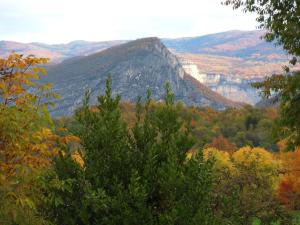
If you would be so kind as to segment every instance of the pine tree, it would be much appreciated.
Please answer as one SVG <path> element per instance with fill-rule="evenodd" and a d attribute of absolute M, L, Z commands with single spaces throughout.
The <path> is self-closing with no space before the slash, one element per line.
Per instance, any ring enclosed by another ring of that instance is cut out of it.
<path fill-rule="evenodd" d="M 212 211 L 213 199 L 211 194 L 212 182 L 212 164 L 204 160 L 201 152 L 188 160 L 186 154 L 196 143 L 190 133 L 189 124 L 181 118 L 174 103 L 174 96 L 167 83 L 166 90 L 165 103 L 152 108 L 150 92 L 148 92 L 145 105 L 138 101 L 136 109 L 136 124 L 132 130 L 128 129 L 122 118 L 119 106 L 120 96 L 113 97 L 111 86 L 111 77 L 107 80 L 105 95 L 98 98 L 98 104 L 95 108 L 88 105 L 89 95 L 87 93 L 84 105 L 76 114 L 78 131 L 83 147 L 84 168 L 74 174 L 78 169 L 67 157 L 63 157 L 55 163 L 56 171 L 56 179 L 58 183 L 63 184 L 60 189 L 50 190 L 50 195 L 54 193 L 59 202 L 58 207 L 54 204 L 48 209 L 49 215 L 58 218 L 55 222 L 61 224 L 73 224 L 138 225 L 142 224 L 151 225 L 178 224 L 182 225 L 201 224 L 220 224 Z M 60 211 L 59 207 L 67 206 Z"/>

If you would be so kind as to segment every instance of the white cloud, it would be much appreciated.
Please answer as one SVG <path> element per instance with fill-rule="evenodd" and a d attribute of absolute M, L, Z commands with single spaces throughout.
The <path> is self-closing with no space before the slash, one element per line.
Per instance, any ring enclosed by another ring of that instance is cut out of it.
<path fill-rule="evenodd" d="M 221 6 L 221 0 L 152 0 L 150 1 L 142 0 L 32 0 L 0 0 L 0 40 L 5 39 L 29 42 L 36 41 L 52 43 L 56 43 L 67 42 L 78 39 L 91 40 L 95 41 L 117 39 L 132 39 L 147 36 L 172 37 L 193 36 L 234 29 L 250 30 L 255 29 L 256 24 L 254 15 L 246 15 L 238 11 L 232 11 L 231 7 Z"/>

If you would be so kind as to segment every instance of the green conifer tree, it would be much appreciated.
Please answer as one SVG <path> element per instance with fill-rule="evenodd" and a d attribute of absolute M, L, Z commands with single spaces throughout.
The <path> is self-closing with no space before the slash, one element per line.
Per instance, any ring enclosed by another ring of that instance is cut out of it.
<path fill-rule="evenodd" d="M 56 181 L 63 184 L 59 188 L 50 190 L 50 195 L 54 193 L 55 199 L 59 199 L 59 204 L 53 204 L 48 210 L 50 215 L 55 218 L 54 223 L 62 225 L 72 224 L 138 225 L 142 224 L 151 225 L 178 224 L 182 225 L 201 224 L 208 225 L 220 224 L 213 212 L 212 184 L 212 164 L 204 160 L 200 151 L 193 159 L 188 160 L 186 154 L 194 146 L 195 141 L 190 133 L 189 123 L 181 118 L 174 103 L 174 94 L 170 91 L 170 86 L 166 83 L 166 90 L 165 103 L 152 108 L 150 92 L 148 92 L 146 103 L 142 104 L 139 99 L 136 109 L 136 123 L 133 129 L 129 130 L 122 118 L 119 106 L 120 96 L 113 97 L 111 87 L 111 77 L 107 81 L 105 95 L 98 98 L 97 108 L 90 107 L 88 103 L 89 96 L 87 93 L 84 105 L 76 114 L 78 132 L 82 142 L 83 150 L 83 156 L 85 164 L 80 173 L 74 173 L 78 168 L 64 156 L 56 164 Z M 67 184 L 70 188 L 64 188 Z M 61 207 L 65 207 L 60 212 Z"/>

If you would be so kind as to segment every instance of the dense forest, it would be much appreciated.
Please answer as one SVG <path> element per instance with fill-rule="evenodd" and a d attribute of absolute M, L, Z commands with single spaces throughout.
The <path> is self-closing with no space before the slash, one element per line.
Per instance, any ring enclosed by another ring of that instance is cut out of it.
<path fill-rule="evenodd" d="M 152 101 L 150 91 L 142 98 L 137 99 L 136 104 L 121 102 L 121 96 L 112 96 L 111 79 L 107 80 L 105 96 L 98 96 L 98 105 L 90 105 L 88 91 L 85 96 L 83 105 L 75 112 L 74 116 L 66 118 L 51 118 L 47 110 L 53 99 L 58 97 L 51 90 L 51 85 L 35 82 L 46 70 L 39 64 L 46 63 L 46 59 L 12 54 L 6 59 L 1 59 L 1 105 L 0 112 L 1 134 L 1 149 L 0 218 L 1 224 L 128 224 L 177 224 L 218 224 L 299 224 L 299 218 L 296 212 L 300 209 L 299 170 L 300 149 L 288 152 L 288 140 L 282 137 L 278 129 L 279 114 L 277 108 L 259 109 L 248 106 L 242 108 L 219 111 L 209 108 L 186 107 L 180 102 L 174 102 L 174 95 L 166 82 L 164 103 Z"/>
<path fill-rule="evenodd" d="M 40 76 L 48 74 L 43 65 L 49 61 L 45 58 L 40 58 L 13 53 L 6 58 L 0 58 L 0 225 L 38 225 L 42 224 L 61 225 L 121 225 L 158 225 L 194 225 L 198 224 L 207 225 L 296 225 L 300 224 L 300 114 L 299 102 L 300 72 L 291 73 L 287 66 L 282 75 L 274 75 L 259 83 L 253 85 L 257 88 L 261 88 L 263 96 L 280 102 L 278 107 L 260 109 L 248 106 L 217 111 L 211 108 L 189 107 L 174 101 L 174 95 L 168 83 L 165 84 L 164 100 L 160 102 L 153 101 L 149 90 L 134 103 L 122 102 L 121 96 L 112 94 L 111 77 L 107 78 L 105 94 L 99 96 L 97 105 L 89 104 L 90 93 L 86 92 L 83 103 L 72 116 L 65 118 L 52 118 L 48 111 L 49 107 L 54 107 L 53 100 L 60 97 L 52 91 L 52 85 L 39 82 Z M 299 33 L 299 1 L 257 1 L 227 0 L 224 5 L 231 5 L 235 9 L 241 8 L 246 12 L 255 12 L 258 16 L 257 20 L 263 28 L 269 31 L 265 37 L 266 41 L 275 41 L 293 56 L 290 64 L 297 64 L 300 56 Z"/>

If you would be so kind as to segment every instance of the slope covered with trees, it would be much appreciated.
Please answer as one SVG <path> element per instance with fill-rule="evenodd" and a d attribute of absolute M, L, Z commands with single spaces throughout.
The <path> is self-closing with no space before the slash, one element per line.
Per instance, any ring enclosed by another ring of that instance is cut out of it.
<path fill-rule="evenodd" d="M 165 85 L 164 101 L 159 103 L 152 100 L 150 92 L 144 100 L 138 99 L 136 105 L 120 103 L 121 97 L 112 93 L 111 80 L 107 80 L 105 94 L 99 96 L 97 105 L 89 105 L 89 92 L 85 96 L 83 104 L 71 118 L 63 118 L 53 122 L 47 110 L 52 98 L 57 97 L 51 90 L 49 85 L 40 86 L 35 80 L 46 71 L 39 66 L 47 59 L 20 56 L 15 54 L 0 61 L 1 80 L 0 127 L 0 224 L 17 225 L 52 224 L 56 225 L 99 224 L 146 224 L 242 224 L 249 225 L 259 220 L 264 224 L 298 224 L 291 210 L 299 210 L 298 174 L 299 150 L 289 154 L 284 151 L 286 143 L 278 137 L 279 142 L 277 149 L 272 147 L 278 139 L 258 142 L 250 137 L 256 133 L 269 135 L 273 119 L 268 119 L 265 113 L 276 118 L 276 110 L 264 111 L 251 108 L 235 109 L 219 112 L 209 108 L 188 108 L 174 101 L 174 96 L 168 84 Z M 275 152 L 268 151 L 257 145 L 262 145 Z M 246 134 L 236 136 L 237 130 Z"/>

